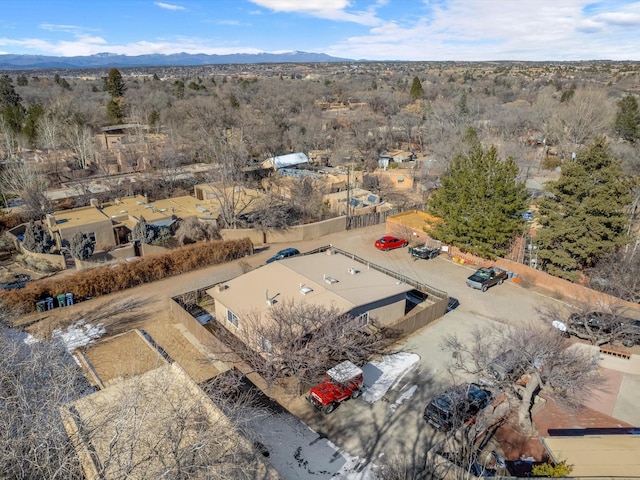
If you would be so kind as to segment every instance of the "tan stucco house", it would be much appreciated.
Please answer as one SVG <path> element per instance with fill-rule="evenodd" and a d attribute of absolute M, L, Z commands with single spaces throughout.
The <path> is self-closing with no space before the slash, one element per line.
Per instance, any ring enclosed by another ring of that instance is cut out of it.
<path fill-rule="evenodd" d="M 212 288 L 206 291 L 215 301 L 215 317 L 222 326 L 250 346 L 255 340 L 252 334 L 253 322 L 270 322 L 268 311 L 280 302 L 293 301 L 336 308 L 340 312 L 359 318 L 362 323 L 372 322 L 380 326 L 390 325 L 405 314 L 406 293 L 414 287 L 330 249 L 323 252 L 293 257 L 271 263 Z"/>

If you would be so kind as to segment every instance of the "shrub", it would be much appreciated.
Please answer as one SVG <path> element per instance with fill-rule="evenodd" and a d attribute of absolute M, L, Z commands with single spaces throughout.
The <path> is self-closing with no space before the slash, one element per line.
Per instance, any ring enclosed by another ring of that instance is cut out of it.
<path fill-rule="evenodd" d="M 91 256 L 94 252 L 95 245 L 93 241 L 85 234 L 81 232 L 77 232 L 72 238 L 70 244 L 70 252 L 72 257 L 79 260 L 85 260 Z"/>
<path fill-rule="evenodd" d="M 537 477 L 566 478 L 571 473 L 573 469 L 573 465 L 567 465 L 566 460 L 564 460 L 555 464 L 549 462 L 533 466 L 532 471 L 533 475 Z"/>
<path fill-rule="evenodd" d="M 100 296 L 187 272 L 200 268 L 241 258 L 253 252 L 253 246 L 249 238 L 236 240 L 208 242 L 188 245 L 163 254 L 142 258 L 136 262 L 100 267 L 59 278 L 41 280 L 27 284 L 23 289 L 6 292 L 3 299 L 7 306 L 16 309 L 23 314 L 35 310 L 35 301 L 62 293 L 72 293 L 76 299 Z"/>

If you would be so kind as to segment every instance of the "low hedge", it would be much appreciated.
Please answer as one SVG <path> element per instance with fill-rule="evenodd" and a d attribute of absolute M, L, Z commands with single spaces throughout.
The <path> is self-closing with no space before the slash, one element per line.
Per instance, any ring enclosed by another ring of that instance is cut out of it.
<path fill-rule="evenodd" d="M 2 300 L 6 307 L 21 313 L 27 313 L 35 310 L 37 301 L 63 293 L 72 293 L 76 300 L 105 295 L 150 282 L 185 273 L 208 266 L 223 263 L 240 258 L 252 253 L 253 245 L 248 238 L 235 240 L 206 242 L 187 245 L 163 254 L 140 258 L 135 262 L 115 264 L 80 272 L 64 277 L 54 277 L 28 283 L 23 289 L 4 292 Z"/>

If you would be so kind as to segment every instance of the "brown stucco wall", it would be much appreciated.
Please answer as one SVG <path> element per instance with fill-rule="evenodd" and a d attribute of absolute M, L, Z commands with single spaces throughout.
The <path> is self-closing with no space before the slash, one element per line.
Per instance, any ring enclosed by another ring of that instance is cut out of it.
<path fill-rule="evenodd" d="M 59 254 L 49 254 L 37 253 L 31 252 L 26 249 L 20 243 L 20 249 L 23 254 L 36 258 L 44 259 L 45 260 L 57 268 L 61 270 L 66 270 L 66 261 L 63 255 Z"/>

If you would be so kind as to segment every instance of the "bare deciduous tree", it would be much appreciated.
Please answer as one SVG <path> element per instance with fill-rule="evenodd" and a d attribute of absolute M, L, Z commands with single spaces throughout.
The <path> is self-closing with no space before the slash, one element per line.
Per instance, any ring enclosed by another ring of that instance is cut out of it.
<path fill-rule="evenodd" d="M 0 183 L 2 183 L 3 190 L 14 194 L 20 197 L 24 203 L 28 211 L 28 217 L 35 219 L 40 219 L 51 209 L 51 203 L 45 194 L 48 187 L 48 181 L 45 174 L 40 171 L 35 164 L 16 160 L 4 165 L 0 174 Z"/>
<path fill-rule="evenodd" d="M 452 372 L 489 376 L 500 384 L 502 391 L 506 393 L 517 415 L 519 428 L 524 432 L 532 432 L 534 428 L 531 415 L 534 397 L 542 391 L 547 395 L 569 407 L 579 408 L 589 395 L 601 385 L 600 379 L 597 369 L 597 359 L 590 350 L 571 344 L 561 332 L 550 325 L 532 324 L 512 329 L 478 329 L 472 332 L 472 338 L 461 339 L 456 336 L 447 337 L 444 343 L 444 348 L 451 352 L 453 360 L 450 365 Z M 511 353 L 507 356 L 503 356 L 506 371 L 513 373 L 499 378 L 492 374 L 491 363 L 506 351 Z"/>
<path fill-rule="evenodd" d="M 358 365 L 365 363 L 373 356 L 382 352 L 395 338 L 391 332 L 385 335 L 365 335 L 366 318 L 354 318 L 341 312 L 336 308 L 284 299 L 275 296 L 267 299 L 274 304 L 264 317 L 256 313 L 248 315 L 243 321 L 243 344 L 238 343 L 238 353 L 246 359 L 263 377 L 266 381 L 272 383 L 285 377 L 291 377 L 300 382 L 313 380 L 341 361 L 347 359 Z M 269 291 L 264 293 L 269 298 Z"/>
<path fill-rule="evenodd" d="M 78 479 L 83 478 L 77 456 L 60 420 L 59 409 L 85 393 L 89 388 L 79 368 L 58 341 L 36 341 L 26 342 L 26 334 L 0 325 L 0 423 L 0 470 L 5 478 L 17 478 Z M 6 305 L 1 309 L 6 312 Z"/>
<path fill-rule="evenodd" d="M 216 223 L 209 221 L 201 221 L 194 217 L 192 217 L 180 222 L 175 234 L 176 240 L 182 245 L 193 243 L 200 241 L 218 240 L 221 239 L 219 231 Z"/>

